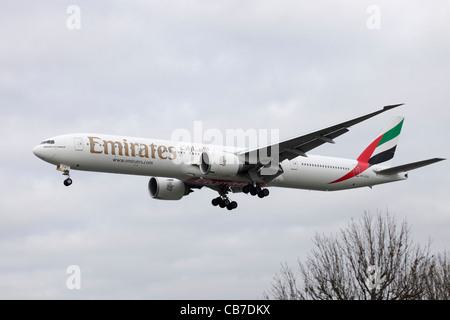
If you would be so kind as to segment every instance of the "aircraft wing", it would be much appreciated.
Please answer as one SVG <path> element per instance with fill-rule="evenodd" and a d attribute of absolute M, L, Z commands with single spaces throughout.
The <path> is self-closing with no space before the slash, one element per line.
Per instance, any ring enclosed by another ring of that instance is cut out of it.
<path fill-rule="evenodd" d="M 376 171 L 377 174 L 386 175 L 396 174 L 405 172 L 425 166 L 441 161 L 446 160 L 442 158 L 435 158 L 422 161 L 407 164 L 389 168 L 384 170 Z"/>
<path fill-rule="evenodd" d="M 298 156 L 302 156 L 307 157 L 306 153 L 319 146 L 325 143 L 334 143 L 334 139 L 349 131 L 349 127 L 404 104 L 396 104 L 394 105 L 388 105 L 379 110 L 359 117 L 339 124 L 335 125 L 304 135 L 285 140 L 278 143 L 250 150 L 246 150 L 239 153 L 239 156 L 246 160 L 247 163 L 256 164 L 268 163 L 267 158 L 272 159 L 276 157 L 276 153 L 278 153 L 278 163 L 279 163 L 286 159 L 290 160 Z M 271 156 L 264 159 L 262 155 L 270 155 Z M 273 156 L 271 151 L 274 151 Z"/>

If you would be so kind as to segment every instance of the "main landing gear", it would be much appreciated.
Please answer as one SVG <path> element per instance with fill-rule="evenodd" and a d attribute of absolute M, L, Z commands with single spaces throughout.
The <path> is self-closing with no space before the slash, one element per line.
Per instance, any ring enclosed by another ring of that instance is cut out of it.
<path fill-rule="evenodd" d="M 259 198 L 263 198 L 268 196 L 270 192 L 269 191 L 267 188 L 262 188 L 260 187 L 262 186 L 249 184 L 243 187 L 242 191 L 246 194 L 250 193 L 253 196 L 258 195 Z"/>
<path fill-rule="evenodd" d="M 231 210 L 236 209 L 238 205 L 236 201 L 231 201 L 226 195 L 222 195 L 218 197 L 213 199 L 211 202 L 213 206 L 218 206 L 222 208 L 226 208 L 225 207 L 229 210 Z"/>
<path fill-rule="evenodd" d="M 225 187 L 221 187 L 219 191 L 219 197 L 212 199 L 211 203 L 214 206 L 218 206 L 222 208 L 226 208 L 230 210 L 236 209 L 238 205 L 236 201 L 232 201 L 228 198 L 227 193 L 231 190 Z M 269 196 L 269 190 L 266 188 L 261 188 L 261 186 L 257 184 L 253 185 L 254 184 L 248 184 L 241 189 L 246 194 L 250 193 L 253 196 L 258 195 L 259 198 L 263 198 Z"/>
<path fill-rule="evenodd" d="M 212 203 L 213 206 L 218 206 L 222 208 L 226 208 L 225 207 L 229 210 L 231 210 L 236 209 L 238 205 L 236 201 L 232 201 L 228 198 L 227 194 L 230 190 L 230 188 L 225 186 L 221 186 L 218 191 L 219 193 L 219 197 L 212 199 L 211 203 Z"/>

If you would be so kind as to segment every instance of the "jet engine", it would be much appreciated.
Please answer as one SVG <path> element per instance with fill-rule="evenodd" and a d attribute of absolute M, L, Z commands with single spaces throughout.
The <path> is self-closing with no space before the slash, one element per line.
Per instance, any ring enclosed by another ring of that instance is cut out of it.
<path fill-rule="evenodd" d="M 187 188 L 184 182 L 178 179 L 170 178 L 152 177 L 149 182 L 148 187 L 151 197 L 155 199 L 168 200 L 179 200 L 185 195 L 189 194 L 189 188 Z"/>
<path fill-rule="evenodd" d="M 201 173 L 205 175 L 222 176 L 233 176 L 243 169 L 243 165 L 235 154 L 225 152 L 215 153 L 214 154 L 206 152 L 202 152 L 200 160 L 200 169 Z"/>

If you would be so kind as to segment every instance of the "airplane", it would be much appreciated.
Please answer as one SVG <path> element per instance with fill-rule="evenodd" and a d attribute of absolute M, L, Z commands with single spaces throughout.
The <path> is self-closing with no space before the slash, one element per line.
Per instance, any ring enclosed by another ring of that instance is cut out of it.
<path fill-rule="evenodd" d="M 409 171 L 447 159 L 435 158 L 392 167 L 393 160 L 404 118 L 399 116 L 393 118 L 359 156 L 357 160 L 309 155 L 310 151 L 325 143 L 335 143 L 335 139 L 349 131 L 349 127 L 404 104 L 386 105 L 377 111 L 314 132 L 251 149 L 213 145 L 92 133 L 80 133 L 61 135 L 44 140 L 33 149 L 33 153 L 42 160 L 54 165 L 67 177 L 64 181 L 65 186 L 71 186 L 70 170 L 75 170 L 149 176 L 148 190 L 152 198 L 163 200 L 179 200 L 197 189 L 205 187 L 215 190 L 220 195 L 211 201 L 212 205 L 231 210 L 237 208 L 237 202 L 230 199 L 227 194 L 240 192 L 263 198 L 269 195 L 269 187 L 278 187 L 325 191 L 332 191 L 368 187 L 407 179 Z"/>

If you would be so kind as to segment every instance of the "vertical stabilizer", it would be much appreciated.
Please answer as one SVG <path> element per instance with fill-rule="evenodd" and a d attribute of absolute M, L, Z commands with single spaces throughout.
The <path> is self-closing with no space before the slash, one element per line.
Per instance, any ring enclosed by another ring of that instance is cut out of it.
<path fill-rule="evenodd" d="M 380 133 L 377 137 L 361 154 L 358 158 L 357 161 L 368 163 L 370 166 L 375 164 L 390 167 L 392 166 L 393 159 L 402 127 L 403 126 L 404 118 L 399 116 L 392 119 L 384 129 Z"/>

